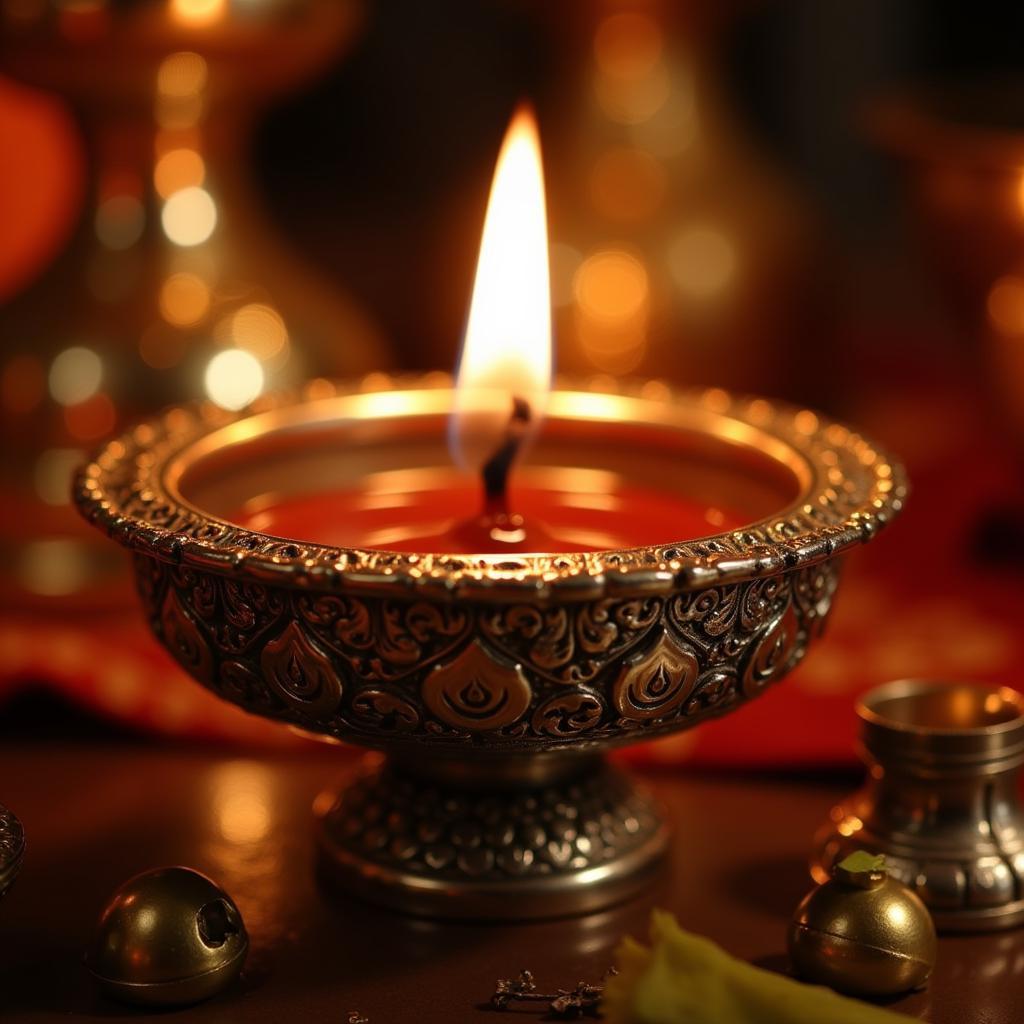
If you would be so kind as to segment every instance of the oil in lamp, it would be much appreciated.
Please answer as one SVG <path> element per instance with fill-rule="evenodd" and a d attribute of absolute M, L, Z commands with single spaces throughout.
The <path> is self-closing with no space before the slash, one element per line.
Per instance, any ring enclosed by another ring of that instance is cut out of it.
<path fill-rule="evenodd" d="M 457 386 L 443 375 L 332 384 L 316 380 L 299 394 L 263 398 L 240 414 L 201 404 L 174 408 L 108 444 L 77 476 L 75 500 L 86 517 L 132 551 L 140 596 L 154 634 L 196 679 L 230 702 L 301 728 L 383 751 L 339 794 L 316 802 L 319 847 L 328 873 L 364 897 L 412 912 L 451 917 L 519 919 L 588 911 L 625 898 L 647 882 L 668 842 L 668 829 L 652 799 L 603 756 L 610 749 L 684 729 L 743 705 L 797 664 L 825 625 L 844 552 L 869 539 L 900 510 L 906 490 L 902 468 L 861 435 L 810 411 L 721 391 L 679 392 L 656 380 L 602 387 L 550 378 L 551 361 L 542 177 L 535 129 L 528 112 L 514 118 L 495 174 Z"/>

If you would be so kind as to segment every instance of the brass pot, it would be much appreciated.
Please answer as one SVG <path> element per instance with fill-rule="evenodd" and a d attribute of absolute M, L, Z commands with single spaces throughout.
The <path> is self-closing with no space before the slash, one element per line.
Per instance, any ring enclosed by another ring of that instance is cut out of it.
<path fill-rule="evenodd" d="M 883 854 L 889 873 L 915 890 L 932 912 L 939 930 L 980 930 L 1012 926 L 1024 920 L 1024 815 L 1019 796 L 1019 777 L 1024 758 L 1024 696 L 1013 690 L 956 683 L 909 680 L 887 684 L 870 691 L 856 706 L 861 722 L 861 754 L 870 771 L 862 789 L 832 811 L 831 820 L 819 833 L 811 874 L 823 882 L 836 862 L 857 848 Z"/>

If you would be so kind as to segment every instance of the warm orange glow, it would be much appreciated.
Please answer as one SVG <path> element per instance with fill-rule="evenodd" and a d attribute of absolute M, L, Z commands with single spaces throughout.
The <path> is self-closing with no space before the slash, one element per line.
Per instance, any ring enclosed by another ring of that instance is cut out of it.
<path fill-rule="evenodd" d="M 1024 278 L 1016 275 L 1005 275 L 994 282 L 989 291 L 987 299 L 987 311 L 991 323 L 1000 333 L 1011 336 L 1024 334 Z"/>
<path fill-rule="evenodd" d="M 197 53 L 184 51 L 171 54 L 162 61 L 157 71 L 155 115 L 157 122 L 163 129 L 181 132 L 196 125 L 202 116 L 204 104 L 204 92 L 207 84 L 208 68 L 205 59 Z"/>
<path fill-rule="evenodd" d="M 175 192 L 188 187 L 202 185 L 205 175 L 205 165 L 202 157 L 197 151 L 187 148 L 177 148 L 164 153 L 157 161 L 154 172 L 154 185 L 159 195 L 165 199 Z"/>
<path fill-rule="evenodd" d="M 664 106 L 671 93 L 670 75 L 662 58 L 663 34 L 659 25 L 648 15 L 637 12 L 623 12 L 606 17 L 598 26 L 594 39 L 594 58 L 597 71 L 594 84 L 596 98 L 607 117 L 624 124 L 637 125 L 649 120 Z"/>
<path fill-rule="evenodd" d="M 590 181 L 591 198 L 597 210 L 609 218 L 622 223 L 638 223 L 649 219 L 657 210 L 666 194 L 667 176 L 664 166 L 648 152 L 632 147 L 618 146 L 608 150 L 597 159 L 591 172 Z"/>
<path fill-rule="evenodd" d="M 234 344 L 248 351 L 264 362 L 278 356 L 288 343 L 288 334 L 286 326 L 280 314 L 271 306 L 261 303 L 252 303 L 238 309 L 231 318 L 231 333 Z"/>
<path fill-rule="evenodd" d="M 680 291 L 691 299 L 708 299 L 720 294 L 726 290 L 734 277 L 737 259 L 735 247 L 729 236 L 715 225 L 693 225 L 682 230 L 671 243 L 668 255 L 669 268 Z"/>
<path fill-rule="evenodd" d="M 180 272 L 170 275 L 162 285 L 159 296 L 159 303 L 161 314 L 166 321 L 177 326 L 188 326 L 198 323 L 206 314 L 210 305 L 210 291 L 206 283 L 194 273 Z"/>
<path fill-rule="evenodd" d="M 650 284 L 647 269 L 635 255 L 619 249 L 604 249 L 591 254 L 581 265 L 574 280 L 575 326 L 578 341 L 589 362 L 598 369 L 613 374 L 629 373 L 638 366 L 646 350 L 650 299 Z"/>
<path fill-rule="evenodd" d="M 662 32 L 657 23 L 647 15 L 637 12 L 623 12 L 605 18 L 598 26 L 594 39 L 594 50 L 595 62 L 602 73 L 623 79 L 635 79 L 648 74 L 655 68 L 661 56 L 663 44 Z"/>
<path fill-rule="evenodd" d="M 171 12 L 174 18 L 182 24 L 193 25 L 202 25 L 209 24 L 223 17 L 227 6 L 226 0 L 171 0 Z"/>
<path fill-rule="evenodd" d="M 605 249 L 592 254 L 581 266 L 576 276 L 575 293 L 578 305 L 588 317 L 616 324 L 636 316 L 648 299 L 648 279 L 646 269 L 636 256 L 621 250 Z"/>
<path fill-rule="evenodd" d="M 105 393 L 98 393 L 84 401 L 64 408 L 65 426 L 71 436 L 81 441 L 90 441 L 98 439 L 112 432 L 116 424 L 116 411 L 111 399 Z"/>
<path fill-rule="evenodd" d="M 191 186 L 173 193 L 164 203 L 161 215 L 161 223 L 165 234 L 172 243 L 184 247 L 199 245 L 208 239 L 215 229 L 217 222 L 217 207 L 211 195 L 204 189 L 197 186 Z"/>
<path fill-rule="evenodd" d="M 551 304 L 543 174 L 538 130 L 530 109 L 520 108 L 511 121 L 499 155 L 486 214 L 466 334 L 458 372 L 458 391 L 452 437 L 457 457 L 468 468 L 476 469 L 501 444 L 516 397 L 530 404 L 532 425 L 536 426 L 545 405 L 551 377 Z"/>
<path fill-rule="evenodd" d="M 201 93 L 206 86 L 208 70 L 206 60 L 195 52 L 181 51 L 169 55 L 160 64 L 157 73 L 157 92 L 165 98 L 187 98 Z"/>

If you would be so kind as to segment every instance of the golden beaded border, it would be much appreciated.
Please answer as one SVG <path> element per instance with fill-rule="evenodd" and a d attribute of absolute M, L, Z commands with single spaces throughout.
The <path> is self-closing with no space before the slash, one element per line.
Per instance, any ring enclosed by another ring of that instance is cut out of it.
<path fill-rule="evenodd" d="M 242 418 L 319 399 L 368 392 L 452 387 L 450 375 L 434 373 L 409 378 L 374 374 L 357 382 L 312 381 L 298 393 L 265 396 L 241 413 L 229 413 L 207 402 L 174 407 L 108 443 L 75 477 L 74 500 L 84 516 L 124 546 L 161 559 L 269 583 L 309 588 L 444 594 L 456 598 L 502 600 L 519 598 L 589 600 L 602 596 L 655 595 L 767 576 L 818 563 L 870 538 L 902 509 L 908 488 L 903 467 L 857 431 L 807 409 L 757 397 L 738 396 L 719 389 L 680 392 L 660 382 L 558 381 L 558 389 L 684 403 L 733 419 L 789 446 L 807 461 L 812 480 L 795 502 L 777 514 L 740 529 L 697 540 L 624 550 L 509 557 L 411 554 L 319 546 L 275 537 L 227 523 L 184 504 L 165 487 L 162 476 L 169 461 L 204 436 Z"/>

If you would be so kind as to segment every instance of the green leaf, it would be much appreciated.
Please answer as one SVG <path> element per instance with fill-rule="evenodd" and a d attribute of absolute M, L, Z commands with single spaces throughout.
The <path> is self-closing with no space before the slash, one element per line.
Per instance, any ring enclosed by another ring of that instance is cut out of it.
<path fill-rule="evenodd" d="M 627 937 L 617 951 L 618 974 L 608 979 L 602 1001 L 602 1014 L 610 1024 L 811 1024 L 909 1024 L 912 1018 L 843 996 L 823 987 L 804 984 L 733 958 L 709 940 L 682 930 L 671 913 L 656 910 L 652 913 L 649 948 Z"/>
<path fill-rule="evenodd" d="M 885 870 L 885 859 L 883 855 L 872 854 L 862 850 L 858 850 L 851 853 L 839 863 L 838 867 L 852 874 L 881 872 Z"/>

